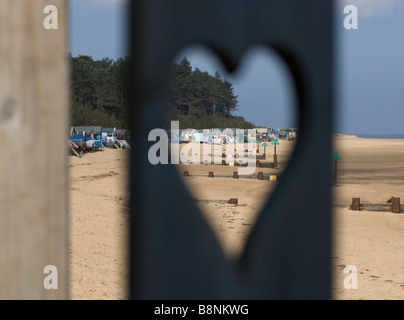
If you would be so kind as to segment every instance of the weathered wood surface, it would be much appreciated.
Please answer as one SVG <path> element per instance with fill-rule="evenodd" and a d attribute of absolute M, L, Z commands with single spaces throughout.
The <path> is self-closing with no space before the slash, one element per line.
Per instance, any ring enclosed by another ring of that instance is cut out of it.
<path fill-rule="evenodd" d="M 1 139 L 0 162 L 0 299 L 64 299 L 68 297 L 68 227 L 67 176 L 68 96 L 69 80 L 68 57 L 68 4 L 66 0 L 43 1 L 39 0 L 14 0 L 12 1 L 0 1 L 0 135 Z M 47 4 L 55 5 L 58 10 L 58 30 L 45 30 L 43 23 L 46 16 L 43 11 Z M 43 272 L 46 265 L 55 265 L 58 270 L 58 289 L 45 290 L 43 283 L 46 276 Z"/>
<path fill-rule="evenodd" d="M 131 41 L 132 63 L 131 135 L 136 137 L 139 142 L 131 157 L 130 297 L 134 299 L 261 299 L 331 299 L 332 267 L 331 169 L 333 106 L 333 1 L 314 0 L 254 1 L 249 0 L 193 1 L 139 0 L 131 2 Z M 271 46 L 288 65 L 295 83 L 299 117 L 299 140 L 286 170 L 267 203 L 263 207 L 247 241 L 243 254 L 237 262 L 228 260 L 204 217 L 190 196 L 174 167 L 165 165 L 153 166 L 144 155 L 149 151 L 148 133 L 155 128 L 161 128 L 166 122 L 167 109 L 166 88 L 171 63 L 182 49 L 195 44 L 205 45 L 214 52 L 229 71 L 234 71 L 240 66 L 248 50 L 256 45 Z"/>

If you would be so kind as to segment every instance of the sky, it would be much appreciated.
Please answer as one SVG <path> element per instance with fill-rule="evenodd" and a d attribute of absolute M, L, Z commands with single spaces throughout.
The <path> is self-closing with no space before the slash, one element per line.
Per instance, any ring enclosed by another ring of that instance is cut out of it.
<path fill-rule="evenodd" d="M 336 56 L 335 75 L 336 119 L 333 131 L 348 134 L 404 134 L 404 0 L 338 0 L 335 7 L 335 24 Z M 232 83 L 239 101 L 238 111 L 233 114 L 242 116 L 255 124 L 275 128 L 296 127 L 297 119 L 293 84 L 288 68 L 276 54 L 267 48 L 259 47 L 251 48 L 246 54 L 236 73 L 232 75 L 227 74 L 214 54 L 202 46 L 186 48 L 177 54 L 177 59 L 182 59 L 185 55 L 191 62 L 192 66 L 208 72 L 213 75 L 217 70 Z M 126 0 L 70 0 L 70 45 L 73 56 L 82 55 L 89 55 L 96 59 L 107 57 L 114 59 L 128 55 L 128 47 L 125 41 L 128 30 L 127 25 L 128 6 Z M 355 5 L 358 10 L 358 30 L 348 30 L 344 28 L 344 19 L 349 14 L 343 12 L 345 5 Z"/>
<path fill-rule="evenodd" d="M 126 42 L 128 15 L 128 10 L 127 1 L 123 0 L 70 0 L 70 50 L 73 56 L 84 55 L 91 55 L 93 59 L 97 60 L 107 57 L 113 59 L 128 56 L 128 46 Z"/>

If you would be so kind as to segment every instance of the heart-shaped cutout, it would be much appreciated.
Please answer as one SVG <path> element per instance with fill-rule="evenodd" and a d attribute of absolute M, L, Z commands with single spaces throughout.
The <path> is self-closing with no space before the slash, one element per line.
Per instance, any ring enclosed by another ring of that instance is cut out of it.
<path fill-rule="evenodd" d="M 214 54 L 206 48 L 198 46 L 182 51 L 174 62 L 169 86 L 171 97 L 169 121 L 171 145 L 171 160 L 175 159 L 177 170 L 192 197 L 216 234 L 225 253 L 229 258 L 236 259 L 241 255 L 248 236 L 263 207 L 267 202 L 286 168 L 296 143 L 297 136 L 296 121 L 296 102 L 292 78 L 288 68 L 281 58 L 266 48 L 260 47 L 248 51 L 234 75 L 228 74 L 220 65 Z M 259 125 L 258 131 L 252 123 Z M 238 99 L 238 105 L 233 103 Z"/>

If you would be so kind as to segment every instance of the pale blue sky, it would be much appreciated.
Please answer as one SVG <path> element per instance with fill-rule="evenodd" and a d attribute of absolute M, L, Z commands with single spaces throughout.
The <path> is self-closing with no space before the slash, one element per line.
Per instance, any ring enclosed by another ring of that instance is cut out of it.
<path fill-rule="evenodd" d="M 349 134 L 372 133 L 377 134 L 404 133 L 404 0 L 339 0 L 335 8 L 336 62 L 336 100 L 337 118 L 335 131 Z M 232 77 L 224 73 L 213 55 L 201 47 L 194 47 L 179 53 L 178 58 L 187 55 L 193 65 L 212 74 L 218 70 L 234 84 L 236 94 L 239 96 L 239 110 L 236 114 L 244 116 L 248 120 L 260 125 L 271 127 L 296 127 L 296 114 L 294 109 L 295 97 L 289 94 L 293 87 L 287 69 L 281 60 L 271 51 L 261 48 L 254 48 L 248 52 L 238 72 Z M 74 56 L 81 54 L 90 55 L 95 59 L 106 57 L 115 59 L 127 55 L 127 45 L 124 40 L 127 29 L 126 25 L 128 9 L 125 0 L 71 0 L 70 16 L 71 20 L 71 51 Z M 359 30 L 346 30 L 343 26 L 344 17 L 343 7 L 348 4 L 353 4 L 357 6 L 359 14 Z"/>
<path fill-rule="evenodd" d="M 70 0 L 70 45 L 73 56 L 82 55 L 89 55 L 98 60 L 107 57 L 114 59 L 126 56 L 128 52 L 128 47 L 125 41 L 125 35 L 128 29 L 126 24 L 128 20 L 128 9 L 127 2 L 123 0 Z"/>

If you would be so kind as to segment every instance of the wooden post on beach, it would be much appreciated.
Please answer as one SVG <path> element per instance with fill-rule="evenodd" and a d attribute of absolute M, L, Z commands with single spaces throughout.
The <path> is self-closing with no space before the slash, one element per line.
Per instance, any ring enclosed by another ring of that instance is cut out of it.
<path fill-rule="evenodd" d="M 274 164 L 274 168 L 277 169 L 277 160 L 276 145 L 279 145 L 279 141 L 276 139 L 270 144 L 273 145 L 274 145 L 274 153 L 273 158 Z"/>
<path fill-rule="evenodd" d="M 69 290 L 68 273 L 68 255 L 67 146 L 69 119 L 69 97 L 68 2 L 64 0 L 52 0 L 51 12 L 43 13 L 50 1 L 14 0 L 0 2 L 0 135 L 2 139 L 2 147 L 0 161 L 0 299 L 67 299 Z M 51 23 L 54 28 L 56 22 L 58 29 L 47 29 Z M 50 14 L 53 18 L 49 21 Z"/>
<path fill-rule="evenodd" d="M 277 167 L 277 154 L 274 154 L 273 157 L 274 168 L 276 169 Z"/>
<path fill-rule="evenodd" d="M 265 140 L 263 144 L 264 148 L 263 159 L 267 160 L 266 159 L 266 146 L 268 146 L 268 145 Z"/>
<path fill-rule="evenodd" d="M 360 211 L 360 206 L 361 208 L 360 202 L 360 198 L 352 198 L 352 210 Z"/>
<path fill-rule="evenodd" d="M 400 198 L 398 197 L 392 197 L 392 213 L 400 213 Z"/>

